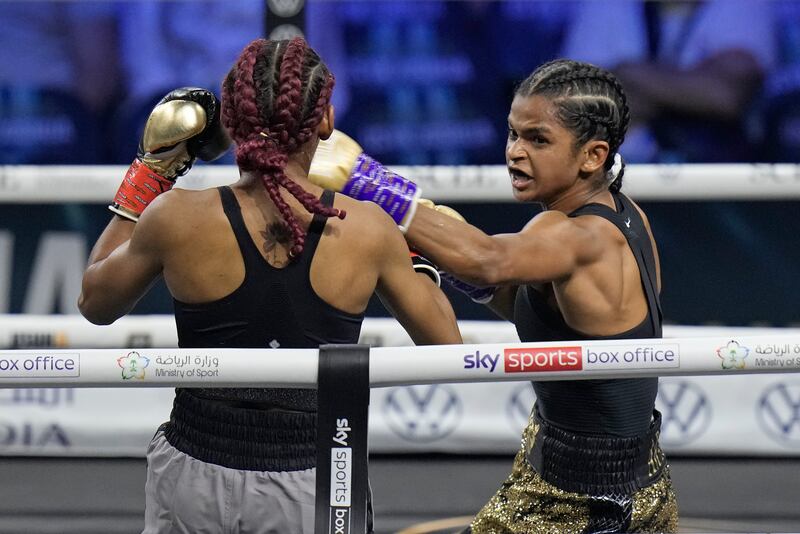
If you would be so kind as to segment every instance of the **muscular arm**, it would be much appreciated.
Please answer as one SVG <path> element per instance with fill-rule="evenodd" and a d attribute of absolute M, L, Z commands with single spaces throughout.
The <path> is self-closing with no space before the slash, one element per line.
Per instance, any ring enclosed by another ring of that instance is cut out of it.
<path fill-rule="evenodd" d="M 529 283 L 544 283 L 567 278 L 578 266 L 596 260 L 602 253 L 602 247 L 593 234 L 575 221 L 560 212 L 550 211 L 542 213 L 529 222 L 521 232 L 514 234 L 501 234 L 490 236 L 473 226 L 444 215 L 426 207 L 420 206 L 406 237 L 413 246 L 443 269 L 468 282 L 483 286 L 500 285 L 517 285 Z"/>
<path fill-rule="evenodd" d="M 81 314 L 94 324 L 109 324 L 129 312 L 157 279 L 161 272 L 162 265 L 158 248 L 160 225 L 163 210 L 159 208 L 161 202 L 155 201 L 137 223 L 115 216 L 103 232 L 92 250 L 83 278 L 82 289 L 78 304 Z"/>
<path fill-rule="evenodd" d="M 416 344 L 460 344 L 462 340 L 451 304 L 443 292 L 432 281 L 428 276 L 416 273 L 412 268 L 406 243 L 394 225 L 385 217 L 386 228 L 381 247 L 379 279 L 376 291 L 381 300 L 390 312 L 403 326 Z"/>

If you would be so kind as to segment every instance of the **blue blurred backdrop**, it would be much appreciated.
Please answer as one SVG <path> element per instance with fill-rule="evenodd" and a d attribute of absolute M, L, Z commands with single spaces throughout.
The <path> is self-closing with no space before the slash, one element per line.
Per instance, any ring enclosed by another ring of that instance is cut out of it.
<path fill-rule="evenodd" d="M 305 35 L 334 72 L 337 127 L 355 136 L 369 152 L 386 163 L 402 165 L 503 164 L 507 109 L 515 85 L 542 63 L 561 56 L 587 60 L 616 71 L 628 91 L 635 118 L 622 152 L 630 163 L 800 162 L 800 0 L 729 0 L 644 2 L 640 0 L 478 1 L 310 1 L 305 4 Z M 265 0 L 121 1 L 0 1 L 0 164 L 127 164 L 133 158 L 142 124 L 154 102 L 176 86 L 197 85 L 216 90 L 241 49 L 270 25 Z M 794 230 L 797 201 L 777 202 L 645 202 L 659 244 L 664 268 L 664 309 L 670 322 L 786 325 L 800 323 L 798 277 L 800 253 Z M 90 246 L 109 218 L 102 206 L 1 206 L 0 231 L 14 260 L 0 261 L 0 312 L 29 312 L 28 284 L 45 231 L 76 232 Z M 466 204 L 454 206 L 487 232 L 516 232 L 536 211 L 535 206 Z M 157 287 L 136 309 L 142 313 L 170 313 L 170 302 L 163 287 Z M 451 295 L 461 318 L 491 318 L 488 312 L 455 294 Z M 73 307 L 54 301 L 47 312 L 69 312 Z M 378 303 L 371 304 L 370 315 L 386 315 Z M 230 153 L 218 163 L 233 163 Z"/>

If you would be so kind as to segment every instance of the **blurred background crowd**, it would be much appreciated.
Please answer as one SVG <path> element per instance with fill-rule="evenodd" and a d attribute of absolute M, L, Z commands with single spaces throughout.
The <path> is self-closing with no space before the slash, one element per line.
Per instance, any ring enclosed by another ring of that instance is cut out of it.
<path fill-rule="evenodd" d="M 305 35 L 337 76 L 333 98 L 338 127 L 356 138 L 368 152 L 388 165 L 503 165 L 509 106 L 514 86 L 542 63 L 560 57 L 589 61 L 615 71 L 629 95 L 634 119 L 621 152 L 629 163 L 800 163 L 800 0 L 492 0 L 0 0 L 0 315 L 10 348 L 63 347 L 74 334 L 55 319 L 39 323 L 38 315 L 74 314 L 88 251 L 112 216 L 102 202 L 10 202 L 2 196 L 16 165 L 43 165 L 36 173 L 55 173 L 49 165 L 118 165 L 99 169 L 115 187 L 133 158 L 145 118 L 165 92 L 191 84 L 220 92 L 220 83 L 244 45 L 274 28 L 267 5 L 287 11 L 301 4 L 305 11 Z M 142 459 L 30 459 L 38 454 L 84 456 L 121 442 L 128 449 L 151 438 L 152 390 L 138 401 L 93 388 L 88 390 L 14 389 L 0 395 L 0 469 L 12 483 L 0 485 L 0 532 L 132 532 L 141 530 L 144 474 Z M 660 248 L 664 321 L 672 324 L 800 327 L 800 247 L 795 223 L 800 203 L 796 197 L 771 200 L 642 200 Z M 666 440 L 677 450 L 712 428 L 690 455 L 712 443 L 702 457 L 671 461 L 683 514 L 725 520 L 725 528 L 797 530 L 797 461 L 777 456 L 798 454 L 800 384 L 787 373 L 774 386 L 748 378 L 747 388 L 711 380 L 662 382 L 661 399 Z M 489 415 L 497 426 L 526 417 L 533 399 L 529 386 L 504 394 L 451 396 L 449 385 L 433 384 L 383 403 L 375 391 L 370 405 L 388 422 L 387 436 L 401 448 L 418 438 L 414 450 L 438 452 L 414 465 L 407 457 L 370 460 L 379 528 L 476 511 L 507 473 L 510 457 L 482 462 L 479 456 L 449 459 L 442 452 L 474 450 L 477 435 L 490 435 L 470 398 L 487 410 L 507 402 L 506 412 Z M 453 204 L 469 221 L 489 233 L 516 232 L 538 211 L 538 206 L 514 203 L 504 202 L 473 201 Z M 135 314 L 171 314 L 173 300 L 160 282 L 136 305 Z M 457 291 L 445 288 L 459 319 L 498 319 Z M 731 448 L 749 454 L 761 438 L 755 417 L 762 417 L 771 455 L 760 461 L 722 458 Z M 465 420 L 478 421 L 463 444 L 451 450 L 442 444 L 463 412 Z M 152 335 L 143 329 L 131 332 L 125 347 L 150 346 Z M 769 166 L 755 168 L 754 188 L 772 179 Z M 16 314 L 37 325 L 31 334 L 4 314 Z M 377 298 L 365 312 L 368 317 L 388 316 Z M 631 166 L 624 179 L 633 184 L 638 175 Z M 231 152 L 213 165 L 234 163 Z M 712 531 L 717 523 L 708 522 L 695 530 Z M 509 442 L 515 451 L 518 441 L 516 426 Z M 725 387 L 731 396 L 713 396 Z M 792 179 L 800 184 L 800 164 Z M 726 424 L 730 434 L 714 433 Z"/>
<path fill-rule="evenodd" d="M 407 164 L 502 164 L 507 107 L 514 85 L 544 61 L 563 56 L 585 60 L 613 69 L 620 76 L 631 97 L 635 122 L 622 151 L 631 162 L 775 162 L 800 161 L 800 2 L 790 0 L 715 0 L 691 2 L 625 0 L 487 1 L 308 1 L 305 6 L 307 38 L 330 65 L 337 78 L 335 101 L 340 127 L 358 137 L 367 149 L 385 162 Z M 220 81 L 245 43 L 265 33 L 265 0 L 121 1 L 75 1 L 2 1 L 0 9 L 0 164 L 122 164 L 130 161 L 138 127 L 157 98 L 175 86 L 196 85 L 218 89 Z"/>
<path fill-rule="evenodd" d="M 0 0 L 0 164 L 130 164 L 143 123 L 154 103 L 174 87 L 193 85 L 219 90 L 220 82 L 244 45 L 270 28 L 267 3 L 305 8 L 305 36 L 334 71 L 337 126 L 358 139 L 367 151 L 388 165 L 482 165 L 503 164 L 508 108 L 514 86 L 542 63 L 560 56 L 589 61 L 613 70 L 625 84 L 634 119 L 621 152 L 630 163 L 705 163 L 800 162 L 800 0 L 723 0 L 689 1 L 598 0 L 411 1 L 309 0 L 305 3 L 286 0 L 84 0 L 28 1 Z M 791 326 L 800 322 L 796 305 L 800 292 L 795 276 L 800 259 L 793 223 L 798 203 L 790 199 L 766 202 L 647 202 L 646 208 L 662 251 L 665 318 L 674 323 Z M 63 277 L 61 301 L 30 297 L 47 238 L 76 240 L 75 257 L 97 237 L 109 218 L 103 205 L 73 204 L 36 208 L 6 204 L 0 217 L 0 241 L 15 257 L 0 263 L 0 312 L 73 313 L 82 259 Z M 518 231 L 536 212 L 535 206 L 473 202 L 454 206 L 476 225 L 490 233 Z M 136 313 L 170 313 L 171 304 L 165 291 L 156 290 L 139 304 Z M 450 294 L 460 318 L 489 319 L 494 316 L 455 293 Z M 368 315 L 386 315 L 378 303 L 368 308 Z M 217 163 L 233 163 L 231 152 Z"/>

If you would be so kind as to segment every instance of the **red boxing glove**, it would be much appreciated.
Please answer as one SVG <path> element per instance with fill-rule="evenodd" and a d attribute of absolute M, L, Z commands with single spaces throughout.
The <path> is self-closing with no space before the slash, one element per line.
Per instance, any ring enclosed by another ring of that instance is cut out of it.
<path fill-rule="evenodd" d="M 116 194 L 113 202 L 109 209 L 114 212 L 135 222 L 146 206 L 160 194 L 171 189 L 174 183 L 161 176 L 149 168 L 140 160 L 136 158 L 129 168 Z"/>
<path fill-rule="evenodd" d="M 148 118 L 139 145 L 136 158 L 127 172 L 109 209 L 115 213 L 136 222 L 144 209 L 160 194 L 172 188 L 176 179 L 190 169 L 197 157 L 209 162 L 224 154 L 231 142 L 222 126 L 219 117 L 219 102 L 213 93 L 204 89 L 194 88 L 180 88 L 169 93 L 155 107 Z"/>

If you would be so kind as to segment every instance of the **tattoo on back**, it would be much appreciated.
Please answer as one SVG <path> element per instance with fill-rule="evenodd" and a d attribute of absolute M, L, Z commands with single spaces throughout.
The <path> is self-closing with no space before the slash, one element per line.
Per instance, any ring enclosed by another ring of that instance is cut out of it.
<path fill-rule="evenodd" d="M 283 267 L 288 263 L 289 259 L 286 250 L 281 245 L 291 246 L 292 236 L 291 231 L 285 223 L 281 222 L 273 222 L 268 225 L 266 229 L 260 233 L 264 241 L 262 245 L 265 257 L 270 264 L 277 267 Z"/>

